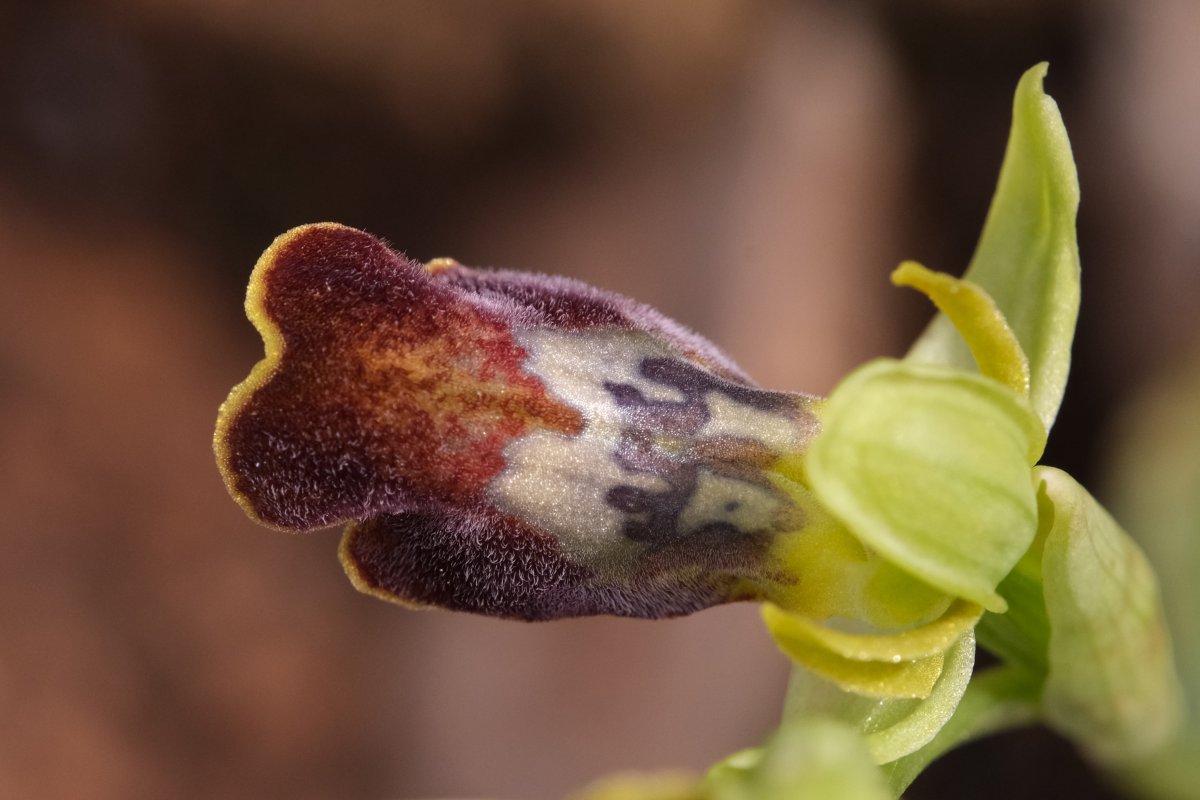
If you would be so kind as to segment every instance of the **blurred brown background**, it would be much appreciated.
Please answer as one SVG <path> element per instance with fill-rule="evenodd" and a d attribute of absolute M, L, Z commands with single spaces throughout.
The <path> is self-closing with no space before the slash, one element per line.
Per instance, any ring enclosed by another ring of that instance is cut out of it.
<path fill-rule="evenodd" d="M 368 798 L 441 796 L 552 799 L 608 770 L 703 766 L 762 738 L 776 723 L 787 671 L 750 606 L 720 609 L 665 624 L 602 619 L 527 625 L 397 609 L 354 593 L 335 562 L 336 533 L 292 537 L 255 528 L 224 493 L 209 447 L 216 407 L 262 351 L 240 308 L 249 267 L 275 235 L 298 223 L 333 219 L 373 231 L 420 260 L 450 254 L 463 262 L 570 274 L 648 301 L 721 343 L 766 386 L 825 393 L 848 368 L 876 354 L 900 354 L 929 311 L 918 299 L 888 288 L 887 273 L 903 257 L 958 271 L 970 256 L 1000 163 L 1016 79 L 1037 60 L 1052 61 L 1047 87 L 1060 103 L 1074 142 L 1083 188 L 1084 306 L 1072 385 L 1046 460 L 1094 480 L 1115 410 L 1196 343 L 1200 271 L 1200 8 L 1193 0 L 1010 2 L 759 2 L 754 0 L 380 3 L 325 0 L 115 0 L 77 3 L 0 1 L 0 755 L 0 798 Z M 913 787 L 910 797 L 1115 797 L 1059 739 L 1038 730 L 974 745 L 938 764 Z"/>

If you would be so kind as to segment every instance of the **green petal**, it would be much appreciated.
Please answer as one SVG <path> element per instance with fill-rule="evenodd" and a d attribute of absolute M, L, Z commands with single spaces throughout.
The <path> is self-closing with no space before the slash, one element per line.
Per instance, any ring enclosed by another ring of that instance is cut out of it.
<path fill-rule="evenodd" d="M 1049 669 L 1043 699 L 1047 723 L 1075 739 L 1101 761 L 1130 762 L 1155 751 L 1175 732 L 1181 721 L 1181 693 L 1171 660 L 1171 649 L 1156 579 L 1150 565 L 1136 545 L 1089 493 L 1065 472 L 1050 468 L 1036 470 L 1053 505 L 1054 518 L 1044 548 L 1042 568 L 1046 606 L 1050 627 L 1048 654 Z"/>
<path fill-rule="evenodd" d="M 975 643 L 972 631 L 968 630 L 946 651 L 944 667 L 929 695 L 923 699 L 881 699 L 843 692 L 833 684 L 802 668 L 794 669 L 784 710 L 787 716 L 828 715 L 856 726 L 864 735 L 869 750 L 877 763 L 891 762 L 919 749 L 933 738 L 954 712 L 970 681 L 975 653 Z"/>
<path fill-rule="evenodd" d="M 998 382 L 958 370 L 880 359 L 861 368 L 840 384 L 820 411 L 823 427 L 808 451 L 807 476 L 815 497 L 859 539 L 884 557 L 932 586 L 1000 612 L 1006 605 L 995 589 L 1031 544 L 1037 527 L 1036 498 L 1028 467 L 1041 446 L 1042 426 L 1021 398 Z"/>
<path fill-rule="evenodd" d="M 849 660 L 900 662 L 920 659 L 942 653 L 966 631 L 971 629 L 981 614 L 981 609 L 974 604 L 960 600 L 955 603 L 938 619 L 926 625 L 897 633 L 875 634 L 854 634 L 833 629 L 810 620 L 801 615 L 790 613 L 770 603 L 763 605 L 763 613 L 768 627 L 776 638 L 804 640 L 820 644 L 824 648 Z"/>
<path fill-rule="evenodd" d="M 788 637 L 772 631 L 777 643 L 786 655 L 798 664 L 847 691 L 855 694 L 878 698 L 923 698 L 929 696 L 943 670 L 944 655 L 939 652 L 920 659 L 891 661 L 853 659 L 840 655 L 825 647 L 819 641 L 800 637 Z"/>
<path fill-rule="evenodd" d="M 1070 365 L 1070 351 L 1079 304 L 1079 260 L 1075 226 L 1079 197 L 1078 180 L 1066 131 L 1056 103 L 1041 89 L 1048 65 L 1042 63 L 1025 72 L 1015 94 L 1012 128 L 998 184 L 978 247 L 965 276 L 989 293 L 1007 319 L 1029 360 L 1031 402 L 1047 431 L 1053 425 L 1064 392 Z M 948 318 L 939 314 L 908 354 L 912 360 L 974 369 L 974 358 Z"/>
<path fill-rule="evenodd" d="M 805 798 L 839 800 L 891 800 L 883 775 L 872 759 L 862 739 L 851 727 L 831 719 L 807 718 L 785 723 L 761 751 L 748 751 L 718 765 L 709 773 L 707 797 L 713 800 L 801 800 Z"/>
<path fill-rule="evenodd" d="M 913 261 L 905 261 L 892 273 L 892 281 L 895 285 L 912 287 L 925 294 L 952 323 L 968 346 L 981 373 L 1002 383 L 1019 394 L 1028 396 L 1030 380 L 1028 360 L 1007 321 L 986 291 L 970 281 L 932 271 Z"/>
<path fill-rule="evenodd" d="M 845 690 L 862 695 L 889 698 L 928 698 L 943 674 L 945 652 L 970 631 L 983 611 L 972 603 L 957 601 L 939 618 L 929 624 L 898 633 L 867 635 L 845 633 L 814 622 L 801 615 L 787 612 L 772 604 L 765 604 L 762 612 L 767 626 L 780 648 L 794 661 Z"/>

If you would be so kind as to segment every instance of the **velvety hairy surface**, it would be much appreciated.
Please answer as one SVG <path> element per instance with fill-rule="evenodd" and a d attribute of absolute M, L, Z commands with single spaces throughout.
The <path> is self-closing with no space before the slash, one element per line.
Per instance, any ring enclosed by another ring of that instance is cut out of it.
<path fill-rule="evenodd" d="M 712 343 L 649 306 L 615 293 L 602 290 L 582 282 L 564 277 L 507 270 L 477 270 L 454 264 L 433 273 L 438 281 L 459 287 L 480 297 L 502 303 L 512 314 L 512 323 L 520 327 L 547 327 L 570 330 L 598 327 L 615 327 L 652 332 L 670 342 L 682 353 L 724 379 L 750 386 L 755 384 L 730 358 Z"/>
<path fill-rule="evenodd" d="M 292 231 L 275 242 L 256 266 L 246 308 L 268 342 L 268 357 L 223 408 L 217 447 L 233 491 L 263 523 L 295 529 L 315 528 L 446 497 L 476 494 L 503 465 L 502 446 L 532 426 L 577 433 L 583 422 L 576 411 L 547 397 L 542 385 L 519 369 L 525 354 L 512 338 L 504 309 L 471 304 L 460 294 L 431 280 L 428 271 L 366 234 L 337 225 L 314 225 Z"/>
<path fill-rule="evenodd" d="M 254 269 L 245 307 L 266 344 L 266 356 L 222 406 L 214 446 L 229 490 L 251 516 L 270 526 L 300 531 L 349 522 L 340 554 L 356 587 L 389 600 L 526 619 L 596 614 L 654 617 L 686 613 L 718 603 L 759 596 L 761 581 L 777 574 L 769 559 L 773 538 L 799 530 L 803 517 L 766 472 L 779 455 L 800 449 L 816 429 L 805 397 L 761 391 L 714 345 L 645 305 L 573 280 L 507 271 L 474 270 L 445 259 L 420 266 L 368 234 L 332 223 L 294 228 L 273 242 Z"/>

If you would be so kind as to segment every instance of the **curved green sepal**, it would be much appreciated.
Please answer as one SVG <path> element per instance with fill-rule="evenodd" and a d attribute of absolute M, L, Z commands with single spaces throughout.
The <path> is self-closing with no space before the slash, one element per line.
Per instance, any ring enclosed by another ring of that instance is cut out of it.
<path fill-rule="evenodd" d="M 706 781 L 708 800 L 798 800 L 802 798 L 836 798 L 840 800 L 891 800 L 883 774 L 872 759 L 861 737 L 849 726 L 827 718 L 808 718 L 785 722 L 762 749 L 738 754 L 739 762 L 724 761 L 711 771 Z"/>
<path fill-rule="evenodd" d="M 1029 360 L 1031 404 L 1047 430 L 1052 426 L 1063 397 L 1070 365 L 1070 351 L 1079 305 L 1079 259 L 1075 228 L 1079 196 L 1078 180 L 1067 134 L 1057 104 L 1041 89 L 1048 67 L 1043 62 L 1027 71 L 1016 89 L 1011 132 L 998 184 L 979 243 L 964 277 L 980 286 L 993 298 L 1011 326 Z M 947 316 L 939 314 L 909 352 L 909 359 L 974 369 L 973 356 Z"/>
<path fill-rule="evenodd" d="M 1036 499 L 1029 466 L 1041 451 L 1043 429 L 1022 398 L 992 379 L 947 368 L 881 359 L 862 367 L 840 384 L 820 410 L 823 428 L 809 448 L 806 473 L 815 498 L 859 539 L 888 560 L 931 585 L 995 611 L 1004 611 L 1006 604 L 994 589 L 1031 545 L 1037 526 Z"/>
<path fill-rule="evenodd" d="M 1144 757 L 1163 745 L 1181 724 L 1182 693 L 1173 667 L 1170 644 L 1155 574 L 1139 548 L 1083 487 L 1063 471 L 1045 467 L 1034 470 L 1053 505 L 1054 519 L 1044 546 L 1042 568 L 1045 602 L 1050 625 L 1047 678 L 1042 698 L 1047 722 L 1082 745 L 1097 759 L 1111 763 L 1127 763 Z"/>
<path fill-rule="evenodd" d="M 923 699 L 877 698 L 847 693 L 832 683 L 799 666 L 793 670 L 785 706 L 787 718 L 818 715 L 830 716 L 855 726 L 863 733 L 869 750 L 876 762 L 881 764 L 893 761 L 919 749 L 933 738 L 954 712 L 970 681 L 975 653 L 974 634 L 968 629 L 946 652 L 944 667 L 928 696 Z"/>

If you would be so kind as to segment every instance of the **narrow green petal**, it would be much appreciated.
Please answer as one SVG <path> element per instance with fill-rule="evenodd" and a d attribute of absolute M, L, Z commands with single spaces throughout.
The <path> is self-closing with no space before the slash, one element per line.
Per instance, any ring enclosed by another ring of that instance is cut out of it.
<path fill-rule="evenodd" d="M 776 642 L 786 655 L 799 665 L 832 682 L 845 691 L 877 698 L 923 698 L 928 697 L 942 672 L 944 664 L 944 655 L 939 653 L 913 660 L 884 661 L 851 659 L 830 650 L 817 640 L 800 637 L 790 637 L 773 632 Z"/>
<path fill-rule="evenodd" d="M 744 749 L 728 756 L 711 766 L 706 775 L 706 780 L 715 785 L 726 783 L 734 783 L 750 776 L 752 772 L 761 762 L 764 751 L 763 746 Z"/>
<path fill-rule="evenodd" d="M 981 615 L 982 609 L 973 603 L 960 600 L 956 602 L 939 618 L 925 625 L 901 632 L 882 634 L 857 634 L 844 632 L 819 624 L 800 615 L 790 613 L 770 603 L 764 604 L 762 611 L 768 627 L 774 636 L 818 643 L 826 649 L 848 659 L 859 661 L 880 661 L 895 662 L 915 660 L 942 653 L 965 632 L 972 628 Z"/>
<path fill-rule="evenodd" d="M 785 716 L 826 715 L 854 725 L 864 734 L 867 745 L 877 763 L 891 762 L 919 749 L 933 738 L 954 712 L 970 681 L 975 653 L 973 633 L 968 629 L 946 652 L 944 667 L 929 696 L 923 699 L 877 698 L 844 692 L 834 684 L 800 667 L 794 668 L 785 706 Z"/>
<path fill-rule="evenodd" d="M 808 718 L 785 722 L 760 751 L 747 751 L 738 763 L 728 760 L 710 772 L 707 783 L 709 800 L 802 800 L 807 798 L 826 800 L 891 800 L 883 774 L 874 762 L 861 737 L 849 726 L 827 718 Z"/>
<path fill-rule="evenodd" d="M 1041 89 L 1048 67 L 1043 62 L 1024 73 L 1016 91 L 1011 132 L 996 191 L 978 247 L 964 277 L 984 288 L 1008 320 L 1029 360 L 1031 403 L 1046 429 L 1051 428 L 1062 400 L 1070 365 L 1070 351 L 1079 304 L 1079 259 L 1075 227 L 1079 196 L 1078 180 L 1067 134 L 1056 103 Z M 912 348 L 908 357 L 917 361 L 974 369 L 974 358 L 946 315 L 939 315 Z"/>
<path fill-rule="evenodd" d="M 980 287 L 972 282 L 928 269 L 916 262 L 906 261 L 892 273 L 892 284 L 914 288 L 926 295 L 953 324 L 968 346 L 981 373 L 1002 383 L 1019 394 L 1028 396 L 1030 385 L 1028 360 L 1011 328 L 991 297 Z"/>
<path fill-rule="evenodd" d="M 875 697 L 898 698 L 924 698 L 930 695 L 943 672 L 945 652 L 974 626 L 982 611 L 977 605 L 959 600 L 951 606 L 942 617 L 926 625 L 902 632 L 883 635 L 865 635 L 845 633 L 783 610 L 771 604 L 764 605 L 762 613 L 766 624 L 781 650 L 797 663 L 848 691 Z"/>
<path fill-rule="evenodd" d="M 1074 739 L 1100 760 L 1113 763 L 1137 761 L 1165 743 L 1181 723 L 1182 700 L 1155 575 L 1139 548 L 1085 489 L 1066 473 L 1049 467 L 1036 470 L 1054 507 L 1054 519 L 1044 547 L 1042 570 L 1050 633 L 1048 653 L 1049 669 L 1043 699 L 1047 722 Z"/>
<path fill-rule="evenodd" d="M 998 612 L 1006 605 L 995 589 L 1032 543 L 1037 524 L 1036 497 L 1028 466 L 1040 451 L 1042 431 L 1040 423 L 1019 396 L 993 380 L 947 368 L 880 359 L 861 368 L 840 384 L 820 411 L 823 427 L 808 451 L 807 476 L 815 497 L 860 540 L 885 558 L 933 586 Z"/>

